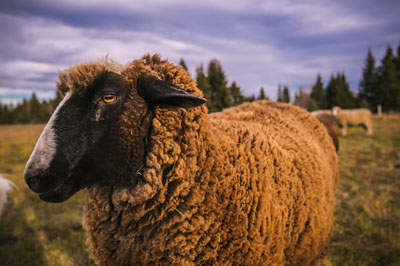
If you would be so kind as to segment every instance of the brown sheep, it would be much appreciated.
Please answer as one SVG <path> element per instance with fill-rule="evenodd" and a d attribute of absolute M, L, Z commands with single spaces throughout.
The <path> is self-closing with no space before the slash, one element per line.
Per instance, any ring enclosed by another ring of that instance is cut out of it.
<path fill-rule="evenodd" d="M 335 147 L 336 151 L 340 150 L 339 149 L 339 132 L 336 120 L 330 113 L 332 112 L 330 111 L 329 110 L 329 114 L 324 112 L 319 112 L 320 110 L 319 111 L 315 111 L 311 112 L 311 115 L 317 118 L 326 128 L 328 132 L 328 133 L 331 137 Z"/>
<path fill-rule="evenodd" d="M 131 62 L 118 74 L 109 70 L 107 64 L 94 62 L 75 66 L 62 74 L 58 87 L 67 95 L 43 133 L 26 167 L 25 179 L 31 189 L 38 193 L 43 200 L 54 202 L 65 201 L 77 191 L 86 187 L 88 191 L 84 212 L 84 227 L 88 234 L 87 245 L 95 262 L 100 265 L 303 265 L 316 264 L 324 255 L 332 228 L 334 192 L 337 186 L 337 156 L 324 127 L 305 110 L 289 105 L 266 100 L 243 104 L 210 116 L 194 80 L 179 66 L 174 65 L 156 55 L 147 56 Z"/>
<path fill-rule="evenodd" d="M 342 128 L 342 132 L 343 136 L 347 136 L 347 130 L 348 126 L 362 126 L 367 131 L 368 135 L 372 135 L 373 133 L 372 120 L 372 116 L 371 112 L 367 109 L 363 108 L 359 109 L 348 109 L 344 110 L 339 107 L 335 106 L 332 110 L 332 114 L 336 119 L 338 123 Z"/>

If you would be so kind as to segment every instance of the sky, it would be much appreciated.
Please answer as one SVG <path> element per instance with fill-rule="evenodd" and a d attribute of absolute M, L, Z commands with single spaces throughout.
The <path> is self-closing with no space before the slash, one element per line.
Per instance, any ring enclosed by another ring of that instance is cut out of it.
<path fill-rule="evenodd" d="M 223 1 L 207 0 L 195 1 L 173 0 L 149 0 L 145 1 L 123 0 L 3 0 L 0 4 L 0 103 L 14 103 L 28 97 L 34 92 L 42 99 L 54 98 L 59 71 L 81 62 L 97 60 L 107 55 L 119 63 L 125 64 L 148 53 L 156 53 L 177 64 L 182 57 L 188 66 L 190 74 L 195 77 L 196 68 L 202 64 L 206 69 L 210 59 L 218 59 L 224 69 L 229 85 L 235 80 L 245 95 L 258 94 L 261 85 L 270 99 L 276 99 L 278 84 L 287 85 L 293 95 L 301 87 L 308 90 L 320 72 L 325 86 L 333 73 L 344 72 L 353 90 L 357 90 L 368 48 L 371 47 L 378 65 L 388 45 L 396 49 L 400 42 L 400 0 L 263 0 L 237 0 Z"/>

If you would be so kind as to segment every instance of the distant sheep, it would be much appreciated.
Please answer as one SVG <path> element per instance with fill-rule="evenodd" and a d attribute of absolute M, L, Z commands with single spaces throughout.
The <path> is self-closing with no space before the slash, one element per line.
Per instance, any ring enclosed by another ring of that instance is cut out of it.
<path fill-rule="evenodd" d="M 339 132 L 335 117 L 333 117 L 330 110 L 326 110 L 330 112 L 329 113 L 323 112 L 319 112 L 323 110 L 317 110 L 319 111 L 315 111 L 311 112 L 311 115 L 317 118 L 326 128 L 328 132 L 328 133 L 331 137 L 337 152 L 339 149 Z"/>
<path fill-rule="evenodd" d="M 0 174 L 0 219 L 5 205 L 7 201 L 7 193 L 14 185 L 12 182 L 6 179 Z"/>
<path fill-rule="evenodd" d="M 372 116 L 371 112 L 367 109 L 363 108 L 359 109 L 349 109 L 343 110 L 339 107 L 335 106 L 332 110 L 332 113 L 336 119 L 338 123 L 342 128 L 342 132 L 343 136 L 347 136 L 347 130 L 348 126 L 362 126 L 366 129 L 368 134 L 371 135 L 373 134 L 372 120 Z"/>
<path fill-rule="evenodd" d="M 322 109 L 320 110 L 312 111 L 311 114 L 315 117 L 321 115 L 332 115 L 332 110 L 326 109 Z"/>
<path fill-rule="evenodd" d="M 66 95 L 42 133 L 26 166 L 25 179 L 30 188 L 47 202 L 64 202 L 80 189 L 89 188 L 84 211 L 84 227 L 88 234 L 87 245 L 95 262 L 100 265 L 309 265 L 318 262 L 324 255 L 332 228 L 334 195 L 337 185 L 337 156 L 325 128 L 305 110 L 289 105 L 265 100 L 248 103 L 210 115 L 194 80 L 179 66 L 174 65 L 156 55 L 148 55 L 123 67 L 104 61 L 76 65 L 61 73 L 58 88 Z"/>

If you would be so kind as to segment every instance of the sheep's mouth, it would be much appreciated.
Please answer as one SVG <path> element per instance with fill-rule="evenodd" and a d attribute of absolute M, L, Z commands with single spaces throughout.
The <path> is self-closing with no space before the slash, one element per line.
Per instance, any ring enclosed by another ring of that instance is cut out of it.
<path fill-rule="evenodd" d="M 78 189 L 74 189 L 73 181 L 71 177 L 69 175 L 69 177 L 61 179 L 56 185 L 50 188 L 49 188 L 45 191 L 41 191 L 38 193 L 41 200 L 52 203 L 58 203 L 63 202 L 70 198 L 77 190 Z"/>
<path fill-rule="evenodd" d="M 63 202 L 70 198 L 75 192 L 72 185 L 65 183 L 67 182 L 62 182 L 56 187 L 55 188 L 45 192 L 41 193 L 39 193 L 39 198 L 44 201 L 52 203 L 58 203 Z"/>
<path fill-rule="evenodd" d="M 67 200 L 74 194 L 78 191 L 83 188 L 84 179 L 79 175 L 74 175 L 72 171 L 68 171 L 67 175 L 65 170 L 60 170 L 64 168 L 55 168 L 51 169 L 48 169 L 38 174 L 36 173 L 32 174 L 32 172 L 28 171 L 25 172 L 25 178 L 26 182 L 31 190 L 39 195 L 39 198 L 44 201 L 54 203 L 58 203 L 63 202 Z"/>

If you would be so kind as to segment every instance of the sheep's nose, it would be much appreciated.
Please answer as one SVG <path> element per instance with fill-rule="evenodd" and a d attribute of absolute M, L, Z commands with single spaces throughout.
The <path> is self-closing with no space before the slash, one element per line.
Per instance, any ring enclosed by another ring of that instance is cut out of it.
<path fill-rule="evenodd" d="M 27 171 L 26 173 L 25 171 L 24 177 L 25 181 L 30 189 L 35 192 L 38 193 L 40 192 L 39 180 L 39 176 L 31 173 L 32 172 Z"/>

